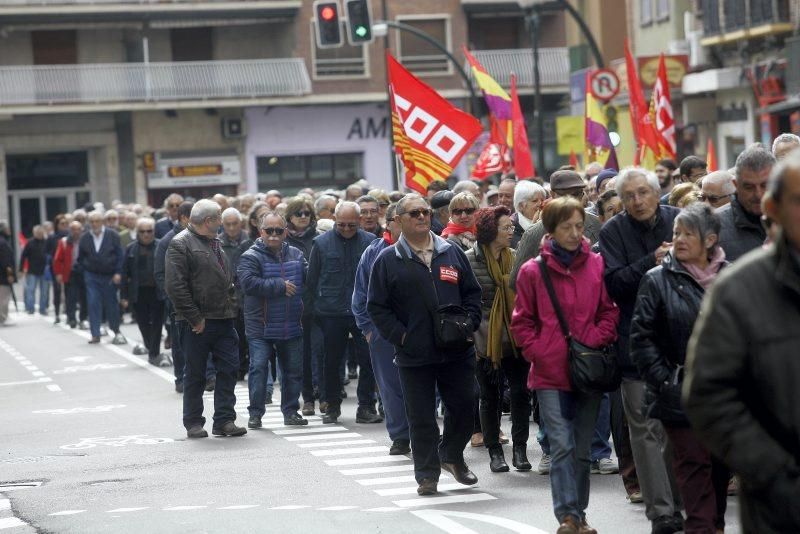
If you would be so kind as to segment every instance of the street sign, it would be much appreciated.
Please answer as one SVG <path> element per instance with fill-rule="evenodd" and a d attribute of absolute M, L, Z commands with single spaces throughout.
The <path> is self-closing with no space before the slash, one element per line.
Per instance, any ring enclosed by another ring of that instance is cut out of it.
<path fill-rule="evenodd" d="M 620 86 L 620 82 L 618 77 L 613 71 L 606 69 L 599 69 L 591 73 L 589 79 L 589 89 L 592 95 L 596 98 L 603 101 L 609 101 L 615 97 L 619 92 Z"/>

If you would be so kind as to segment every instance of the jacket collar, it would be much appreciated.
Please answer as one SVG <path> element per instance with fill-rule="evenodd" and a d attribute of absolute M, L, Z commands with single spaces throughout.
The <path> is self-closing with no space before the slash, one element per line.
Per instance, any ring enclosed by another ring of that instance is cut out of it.
<path fill-rule="evenodd" d="M 186 228 L 189 232 L 198 238 L 205 242 L 209 242 L 213 240 L 219 241 L 219 236 L 209 237 L 200 234 L 195 230 L 191 224 L 186 227 Z"/>
<path fill-rule="evenodd" d="M 266 246 L 266 245 L 260 237 L 255 241 L 253 246 L 256 250 L 262 253 L 273 257 L 278 259 L 282 258 L 286 258 L 289 246 L 285 241 L 282 244 L 281 252 L 279 257 L 273 250 Z"/>
<path fill-rule="evenodd" d="M 743 228 L 754 229 L 760 232 L 763 232 L 763 228 L 760 224 L 756 224 L 750 221 L 745 213 L 743 206 L 738 201 L 737 197 L 734 194 L 729 205 L 732 213 L 732 217 L 734 224 L 737 228 Z"/>
<path fill-rule="evenodd" d="M 247 233 L 243 229 L 239 235 L 238 241 L 234 242 L 230 238 L 225 232 L 221 233 L 218 237 L 223 244 L 229 246 L 236 246 L 242 243 L 248 239 Z"/>
<path fill-rule="evenodd" d="M 660 205 L 657 208 L 654 222 L 652 225 L 648 222 L 642 222 L 632 217 L 629 213 L 625 212 L 625 216 L 629 219 L 630 223 L 638 230 L 644 232 L 652 231 L 660 226 L 664 219 L 663 213 L 666 209 L 666 206 Z"/>
<path fill-rule="evenodd" d="M 548 268 L 555 270 L 563 274 L 567 274 L 568 270 L 556 259 L 552 251 L 552 246 L 549 237 L 545 236 L 542 241 L 542 245 L 540 249 L 540 254 L 547 263 Z M 580 253 L 577 255 L 569 269 L 571 271 L 585 264 L 590 254 L 590 241 L 585 237 L 581 241 Z"/>
<path fill-rule="evenodd" d="M 439 255 L 447 251 L 452 245 L 446 240 L 435 234 L 430 230 L 429 233 L 433 242 L 434 252 L 434 258 Z M 412 258 L 414 257 L 413 251 L 402 233 L 395 245 L 395 253 L 398 258 L 403 258 L 399 249 L 401 246 L 408 256 Z"/>
<path fill-rule="evenodd" d="M 472 247 L 473 250 L 475 254 L 476 259 L 482 263 L 486 263 L 486 259 L 483 250 L 482 246 L 476 241 L 476 242 Z"/>

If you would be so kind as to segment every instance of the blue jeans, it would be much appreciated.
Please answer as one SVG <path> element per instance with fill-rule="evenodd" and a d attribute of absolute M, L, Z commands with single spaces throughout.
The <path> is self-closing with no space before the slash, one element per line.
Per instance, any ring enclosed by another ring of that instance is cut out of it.
<path fill-rule="evenodd" d="M 119 333 L 120 320 L 119 305 L 117 295 L 117 285 L 112 282 L 112 276 L 92 273 L 88 271 L 84 273 L 84 279 L 86 288 L 89 313 L 90 330 L 93 337 L 100 337 L 100 328 L 104 311 L 108 322 L 109 328 L 115 333 Z"/>
<path fill-rule="evenodd" d="M 230 421 L 236 421 L 235 405 L 236 401 L 234 390 L 236 384 L 239 363 L 238 340 L 233 319 L 206 319 L 204 331 L 200 334 L 193 332 L 188 324 L 182 330 L 181 343 L 185 359 L 183 407 L 183 424 L 187 430 L 196 425 L 204 425 L 203 408 L 203 394 L 205 390 L 207 362 L 211 352 L 216 371 L 216 386 L 214 392 L 214 428 L 218 428 Z"/>
<path fill-rule="evenodd" d="M 394 354 L 394 346 L 378 334 L 377 330 L 373 329 L 369 344 L 371 364 L 383 404 L 388 434 L 392 441 L 399 439 L 409 440 L 409 425 L 405 409 L 403 390 L 400 381 L 400 372 L 393 362 Z"/>
<path fill-rule="evenodd" d="M 50 282 L 46 280 L 44 275 L 35 275 L 28 273 L 25 276 L 24 300 L 26 311 L 31 314 L 35 312 L 35 295 L 36 287 L 39 286 L 39 312 L 43 315 L 47 313 L 47 309 L 49 305 L 49 292 Z"/>
<path fill-rule="evenodd" d="M 549 444 L 551 449 L 551 468 L 550 472 L 551 490 L 555 516 L 560 524 L 568 516 L 572 516 L 579 524 L 585 517 L 585 511 L 589 503 L 590 457 L 591 442 L 601 398 L 602 396 L 554 390 L 536 390 L 540 408 L 540 416 L 546 425 Z"/>
<path fill-rule="evenodd" d="M 611 447 L 609 441 L 611 434 L 611 419 L 609 393 L 604 393 L 601 398 L 601 402 L 592 440 L 591 451 L 591 458 L 592 462 L 596 462 L 602 459 L 607 459 L 611 457 Z"/>
<path fill-rule="evenodd" d="M 272 340 L 261 338 L 249 338 L 250 362 L 248 381 L 250 404 L 248 410 L 250 415 L 261 417 L 265 412 L 265 397 L 267 386 L 267 375 L 271 375 L 269 361 L 274 352 L 281 370 L 281 411 L 285 417 L 297 413 L 299 409 L 299 398 L 302 390 L 303 370 L 303 340 L 302 335 L 288 340 Z"/>

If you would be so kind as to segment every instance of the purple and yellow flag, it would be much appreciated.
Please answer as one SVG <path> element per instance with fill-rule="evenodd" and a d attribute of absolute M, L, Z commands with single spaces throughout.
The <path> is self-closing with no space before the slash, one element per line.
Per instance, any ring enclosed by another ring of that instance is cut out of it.
<path fill-rule="evenodd" d="M 473 75 L 477 83 L 483 94 L 485 101 L 490 113 L 496 120 L 501 130 L 502 135 L 502 139 L 494 139 L 491 141 L 513 148 L 512 107 L 512 101 L 510 97 L 502 87 L 492 78 L 481 64 L 470 53 L 464 46 L 463 49 L 464 54 L 472 69 Z"/>
<path fill-rule="evenodd" d="M 605 168 L 612 168 L 619 171 L 619 166 L 615 150 L 611 141 L 607 125 L 607 120 L 601 106 L 594 96 L 587 90 L 585 104 L 585 139 L 587 156 L 586 163 L 597 161 Z"/>

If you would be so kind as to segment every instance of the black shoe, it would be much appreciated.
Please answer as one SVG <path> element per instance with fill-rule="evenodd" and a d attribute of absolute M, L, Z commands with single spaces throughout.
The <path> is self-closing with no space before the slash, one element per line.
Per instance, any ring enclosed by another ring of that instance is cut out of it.
<path fill-rule="evenodd" d="M 73 329 L 77 328 L 77 321 L 72 320 L 68 322 L 68 324 L 71 329 Z"/>
<path fill-rule="evenodd" d="M 389 455 L 403 455 L 407 454 L 411 452 L 410 445 L 410 441 L 405 439 L 395 439 L 392 444 L 389 451 Z"/>
<path fill-rule="evenodd" d="M 490 470 L 493 472 L 509 472 L 509 467 L 505 460 L 503 451 L 502 446 L 498 446 L 493 447 L 489 448 L 490 462 Z"/>
<path fill-rule="evenodd" d="M 308 424 L 308 420 L 304 419 L 302 416 L 297 413 L 295 413 L 288 416 L 284 416 L 284 425 L 299 426 L 303 426 Z"/>
<path fill-rule="evenodd" d="M 340 396 L 343 400 L 344 399 L 348 397 L 348 395 L 345 389 L 343 387 L 341 390 Z"/>
<path fill-rule="evenodd" d="M 339 408 L 335 408 L 329 407 L 325 414 L 322 418 L 322 424 L 334 424 L 338 422 L 338 418 L 340 417 L 341 413 Z"/>
<path fill-rule="evenodd" d="M 272 395 L 270 395 L 265 398 L 265 405 L 269 405 L 273 404 L 273 402 Z"/>
<path fill-rule="evenodd" d="M 207 379 L 205 389 L 205 391 L 210 392 L 214 391 L 216 383 L 216 379 L 214 378 L 209 378 L 211 379 Z"/>
<path fill-rule="evenodd" d="M 345 376 L 342 382 L 343 385 L 349 385 L 351 381 L 347 376 Z"/>
<path fill-rule="evenodd" d="M 221 426 L 212 428 L 212 434 L 218 436 L 241 436 L 247 434 L 247 429 L 243 427 L 237 427 L 233 421 L 228 421 Z"/>
<path fill-rule="evenodd" d="M 61 321 L 59 316 L 60 315 L 56 314 L 54 322 L 54 324 L 60 324 Z"/>
<path fill-rule="evenodd" d="M 209 436 L 207 432 L 201 425 L 197 425 L 192 427 L 187 430 L 187 438 L 205 438 Z"/>
<path fill-rule="evenodd" d="M 451 463 L 441 462 L 441 468 L 453 475 L 454 479 L 458 482 L 464 485 L 473 485 L 478 482 L 478 478 L 469 469 L 464 462 L 456 463 Z"/>
<path fill-rule="evenodd" d="M 356 423 L 364 424 L 368 424 L 377 423 L 383 422 L 383 418 L 369 410 L 369 408 L 364 406 L 360 406 L 357 410 L 356 417 Z"/>
<path fill-rule="evenodd" d="M 384 408 L 382 403 L 381 402 L 378 406 L 378 413 L 381 417 L 385 418 L 385 413 Z"/>
<path fill-rule="evenodd" d="M 426 496 L 435 495 L 438 491 L 437 487 L 438 485 L 438 481 L 434 479 L 430 478 L 424 478 L 419 484 L 417 491 L 419 496 Z"/>
<path fill-rule="evenodd" d="M 313 389 L 313 396 L 314 400 L 319 400 L 320 398 L 320 394 L 318 386 L 314 386 Z"/>
<path fill-rule="evenodd" d="M 358 374 L 357 368 L 351 368 L 353 369 L 349 369 L 347 377 L 352 380 L 357 379 L 359 375 Z"/>
<path fill-rule="evenodd" d="M 255 429 L 262 428 L 262 424 L 261 417 L 257 416 L 250 416 L 247 425 L 247 427 L 251 429 Z"/>
<path fill-rule="evenodd" d="M 100 342 L 100 337 L 91 337 L 91 339 L 87 342 L 90 344 L 99 344 Z"/>
<path fill-rule="evenodd" d="M 176 383 L 175 386 L 175 391 L 182 394 L 184 392 L 184 388 L 183 383 Z"/>
<path fill-rule="evenodd" d="M 528 471 L 532 469 L 532 466 L 529 461 L 526 454 L 526 447 L 525 443 L 520 445 L 514 445 L 513 448 L 512 465 L 519 471 Z"/>
<path fill-rule="evenodd" d="M 651 534 L 673 534 L 680 531 L 678 525 L 676 525 L 676 518 L 672 516 L 661 516 L 652 521 L 652 525 Z"/>

